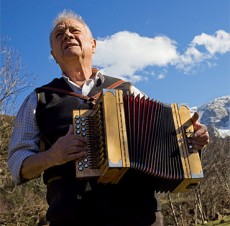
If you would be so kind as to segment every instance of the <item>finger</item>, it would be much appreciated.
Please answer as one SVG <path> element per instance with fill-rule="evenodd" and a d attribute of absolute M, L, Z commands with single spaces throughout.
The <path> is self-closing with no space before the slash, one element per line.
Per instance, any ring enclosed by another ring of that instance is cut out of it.
<path fill-rule="evenodd" d="M 78 141 L 78 140 L 85 144 L 86 142 L 86 138 L 82 136 L 74 134 L 74 127 L 75 126 L 71 125 L 69 127 L 68 133 L 67 131 L 66 137 L 67 135 L 69 140 L 74 140 Z"/>
<path fill-rule="evenodd" d="M 72 160 L 77 160 L 83 158 L 87 156 L 87 152 L 85 151 L 80 151 L 82 152 L 75 153 L 71 153 L 69 154 L 69 158 L 70 162 Z"/>
<path fill-rule="evenodd" d="M 199 145 L 195 144 L 197 145 L 193 145 L 193 150 L 194 150 L 198 151 L 203 149 L 205 146 L 206 145 Z"/>
<path fill-rule="evenodd" d="M 69 135 L 69 140 L 68 138 L 69 142 L 70 142 L 75 145 L 86 145 L 87 143 L 87 139 L 84 137 L 73 134 L 74 135 Z"/>
<path fill-rule="evenodd" d="M 73 159 L 75 157 L 71 157 L 74 155 L 78 155 L 80 154 L 82 156 L 86 156 L 87 154 L 87 149 L 85 147 L 81 147 L 71 146 L 72 147 L 68 147 L 67 150 L 66 148 L 63 154 L 63 155 L 67 157 L 64 158 L 68 160 L 68 161 Z"/>
<path fill-rule="evenodd" d="M 190 142 L 189 147 L 189 152 L 191 150 L 193 152 L 201 150 L 205 147 L 206 147 L 206 145 L 195 143 L 196 144 L 191 144 Z"/>
<path fill-rule="evenodd" d="M 193 124 L 197 122 L 199 118 L 199 116 L 198 112 L 194 112 L 193 116 L 191 118 Z"/>
<path fill-rule="evenodd" d="M 192 144 L 197 145 L 203 146 L 208 144 L 209 142 L 209 140 L 207 139 L 205 140 L 200 141 L 194 140 L 193 139 Z"/>
<path fill-rule="evenodd" d="M 69 129 L 66 135 L 67 136 L 71 134 L 74 134 L 74 128 L 72 124 L 71 126 L 70 124 Z"/>
<path fill-rule="evenodd" d="M 201 124 L 197 125 L 199 127 L 196 131 L 195 130 L 194 137 L 200 137 L 206 133 L 207 133 L 207 127 L 205 125 Z"/>
<path fill-rule="evenodd" d="M 206 133 L 202 134 L 201 136 L 193 137 L 192 138 L 193 141 L 196 142 L 205 142 L 209 140 L 209 136 L 207 131 Z"/>
<path fill-rule="evenodd" d="M 83 146 L 82 147 L 76 146 L 78 147 L 74 146 L 73 147 L 69 147 L 67 152 L 66 152 L 68 155 L 80 153 L 82 152 L 85 153 L 87 152 L 87 148 Z"/>
<path fill-rule="evenodd" d="M 80 152 L 82 148 L 85 149 L 86 149 L 87 145 L 87 143 L 83 140 L 75 139 L 71 139 L 73 140 L 68 140 L 65 146 L 65 149 L 67 149 L 75 151 L 76 151 L 78 148 Z"/>

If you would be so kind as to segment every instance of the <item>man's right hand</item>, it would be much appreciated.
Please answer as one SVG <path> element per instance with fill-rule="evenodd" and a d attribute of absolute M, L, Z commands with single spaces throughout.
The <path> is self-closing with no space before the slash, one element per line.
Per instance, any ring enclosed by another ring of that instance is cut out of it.
<path fill-rule="evenodd" d="M 59 138 L 52 146 L 48 151 L 50 152 L 51 160 L 51 162 L 52 160 L 54 165 L 60 165 L 70 161 L 79 159 L 85 156 L 86 156 L 86 139 L 80 136 L 74 134 L 74 129 L 73 125 L 70 125 L 69 130 L 66 135 Z"/>
<path fill-rule="evenodd" d="M 60 165 L 73 160 L 76 160 L 85 156 L 86 154 L 86 142 L 85 138 L 75 135 L 73 126 L 69 126 L 69 130 L 65 136 L 59 138 L 52 146 L 49 150 L 39 152 L 28 157 L 23 161 L 20 173 L 22 180 L 27 180 L 35 178 L 39 176 L 45 170 L 56 165 Z"/>

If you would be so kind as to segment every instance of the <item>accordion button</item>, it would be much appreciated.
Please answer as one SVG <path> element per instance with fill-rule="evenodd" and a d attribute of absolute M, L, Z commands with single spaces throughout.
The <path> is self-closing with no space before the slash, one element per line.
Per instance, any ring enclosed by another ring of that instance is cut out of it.
<path fill-rule="evenodd" d="M 84 167 L 87 168 L 88 168 L 88 164 L 84 164 Z"/>
<path fill-rule="evenodd" d="M 83 164 L 80 160 L 78 163 L 79 166 L 82 166 Z"/>
<path fill-rule="evenodd" d="M 80 125 L 76 125 L 76 129 L 80 129 Z"/>
<path fill-rule="evenodd" d="M 80 120 L 76 120 L 75 123 L 78 124 L 80 123 Z"/>
<path fill-rule="evenodd" d="M 81 116 L 77 115 L 76 114 L 75 119 L 80 119 L 80 117 Z"/>
<path fill-rule="evenodd" d="M 81 121 L 85 121 L 85 117 L 83 117 L 82 116 Z"/>
<path fill-rule="evenodd" d="M 76 130 L 76 134 L 80 134 L 82 132 L 80 130 Z"/>
<path fill-rule="evenodd" d="M 81 125 L 84 126 L 86 125 L 85 122 L 82 122 Z"/>
<path fill-rule="evenodd" d="M 83 131 L 86 131 L 86 128 L 84 127 L 83 126 L 81 130 Z"/>
<path fill-rule="evenodd" d="M 82 136 L 85 137 L 86 135 L 86 133 L 84 132 L 82 132 Z"/>
<path fill-rule="evenodd" d="M 83 161 L 86 163 L 87 161 L 88 163 L 88 159 L 86 157 Z"/>
<path fill-rule="evenodd" d="M 83 167 L 79 166 L 81 167 L 78 167 L 78 170 L 81 171 L 83 170 Z"/>

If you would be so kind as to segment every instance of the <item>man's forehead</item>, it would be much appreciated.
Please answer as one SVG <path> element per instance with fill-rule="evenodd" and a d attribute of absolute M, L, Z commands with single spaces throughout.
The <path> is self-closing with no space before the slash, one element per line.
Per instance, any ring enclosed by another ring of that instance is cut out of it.
<path fill-rule="evenodd" d="M 80 22 L 76 20 L 72 19 L 67 19 L 62 21 L 61 21 L 58 23 L 57 24 L 54 28 L 53 30 L 63 29 L 63 28 L 76 26 L 79 27 L 84 27 L 84 25 Z"/>

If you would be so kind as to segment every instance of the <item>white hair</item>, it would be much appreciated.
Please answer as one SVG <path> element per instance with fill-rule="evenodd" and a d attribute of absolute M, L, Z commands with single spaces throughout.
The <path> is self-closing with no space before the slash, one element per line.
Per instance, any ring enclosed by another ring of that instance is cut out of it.
<path fill-rule="evenodd" d="M 58 16 L 54 19 L 52 28 L 50 34 L 50 45 L 52 49 L 52 33 L 57 24 L 58 24 L 63 21 L 65 20 L 72 19 L 77 21 L 83 25 L 84 25 L 88 33 L 91 37 L 93 37 L 92 33 L 90 29 L 81 16 L 70 10 L 63 10 L 62 12 L 58 14 Z"/>

